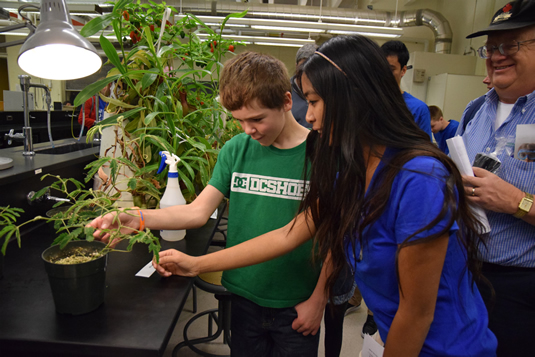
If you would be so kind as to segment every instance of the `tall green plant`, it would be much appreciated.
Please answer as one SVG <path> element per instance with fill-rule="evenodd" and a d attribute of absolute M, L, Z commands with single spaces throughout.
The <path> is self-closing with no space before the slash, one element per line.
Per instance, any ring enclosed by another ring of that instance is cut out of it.
<path fill-rule="evenodd" d="M 177 154 L 181 160 L 178 168 L 186 201 L 194 200 L 196 191 L 205 187 L 211 175 L 218 153 L 224 142 L 241 130 L 235 122 L 226 120 L 227 114 L 218 101 L 218 82 L 224 56 L 233 53 L 239 42 L 222 38 L 221 34 L 229 17 L 244 17 L 246 12 L 227 15 L 217 33 L 192 14 L 186 14 L 175 23 L 167 22 L 162 23 L 166 5 L 152 2 L 145 4 L 131 0 L 119 0 L 114 5 L 113 12 L 94 19 L 86 24 L 80 33 L 86 37 L 101 32 L 100 44 L 113 67 L 106 78 L 86 87 L 75 99 L 74 105 L 79 106 L 111 82 L 116 82 L 114 95 L 104 99 L 109 103 L 107 111 L 116 114 L 90 128 L 88 138 L 107 127 L 122 126 L 124 136 L 118 140 L 127 162 L 115 162 L 120 165 L 128 165 L 135 175 L 128 179 L 128 190 L 139 198 L 135 205 L 146 206 L 145 197 L 159 198 L 155 192 L 165 185 L 165 174 L 155 175 L 159 160 L 158 151 L 167 151 Z M 91 165 L 93 171 L 110 164 L 110 158 L 102 158 Z M 108 28 L 112 28 L 118 50 L 103 33 Z M 202 32 L 208 35 L 203 41 L 198 35 Z M 117 121 L 121 116 L 128 121 Z M 172 14 L 177 12 L 171 7 Z"/>

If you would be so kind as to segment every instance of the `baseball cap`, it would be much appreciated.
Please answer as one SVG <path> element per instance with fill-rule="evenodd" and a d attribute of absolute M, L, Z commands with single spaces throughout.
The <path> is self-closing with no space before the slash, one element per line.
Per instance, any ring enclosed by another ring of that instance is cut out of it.
<path fill-rule="evenodd" d="M 469 35 L 465 38 L 472 38 L 487 35 L 491 32 L 498 31 L 519 29 L 525 27 L 535 24 L 535 1 L 531 0 L 518 0 L 509 2 L 495 13 L 490 24 L 487 28 Z"/>

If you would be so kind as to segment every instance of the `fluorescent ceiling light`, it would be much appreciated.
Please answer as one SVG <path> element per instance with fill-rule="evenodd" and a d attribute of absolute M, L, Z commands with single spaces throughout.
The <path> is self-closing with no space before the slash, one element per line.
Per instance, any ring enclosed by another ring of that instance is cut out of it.
<path fill-rule="evenodd" d="M 320 29 L 302 28 L 293 27 L 273 26 L 251 25 L 251 29 L 255 29 L 272 31 L 293 32 L 297 32 L 316 33 L 320 33 L 324 31 L 325 30 Z"/>
<path fill-rule="evenodd" d="M 249 26 L 248 25 L 240 24 L 229 24 L 227 23 L 225 27 L 240 28 L 249 28 Z M 221 23 L 210 23 L 206 22 L 205 25 L 209 26 L 213 26 L 220 27 L 221 25 Z"/>
<path fill-rule="evenodd" d="M 369 19 L 356 18 L 355 23 L 362 22 L 368 23 L 372 23 L 385 24 L 386 22 L 385 20 Z"/>
<path fill-rule="evenodd" d="M 337 30 L 329 30 L 326 32 L 330 34 L 347 35 L 360 35 L 368 37 L 392 38 L 398 38 L 402 35 L 400 34 L 388 34 L 384 33 L 366 32 L 345 31 Z"/>
<path fill-rule="evenodd" d="M 342 23 L 305 21 L 257 18 L 245 17 L 247 18 L 229 18 L 226 25 L 241 24 L 252 26 L 287 27 L 307 29 L 309 33 L 311 29 L 316 30 L 320 30 L 318 33 L 325 31 L 332 30 L 362 32 L 371 32 L 397 34 L 401 35 L 403 32 L 402 28 L 396 27 L 365 25 L 344 24 Z M 223 21 L 223 17 L 211 16 L 198 16 L 199 19 L 204 22 L 217 23 Z M 306 18 L 310 18 L 310 16 L 302 15 Z M 296 14 L 291 14 L 294 18 Z"/>
<path fill-rule="evenodd" d="M 300 44 L 292 44 L 290 43 L 286 44 L 267 42 L 256 42 L 253 44 L 257 45 L 274 46 L 291 47 L 295 47 L 299 48 L 303 46 Z"/>
<path fill-rule="evenodd" d="M 264 42 L 268 42 L 280 44 L 290 43 L 297 44 L 301 46 L 308 43 L 315 43 L 315 41 L 311 39 L 307 39 L 285 38 L 277 37 L 255 36 L 231 35 L 222 35 L 223 38 L 239 41 L 258 42 L 256 41 Z M 208 37 L 208 34 L 202 33 L 198 33 L 199 38 L 204 38 Z"/>
<path fill-rule="evenodd" d="M 356 22 L 360 21 L 367 22 L 371 23 L 386 24 L 386 20 L 374 19 L 365 19 L 349 17 L 329 16 L 321 15 L 323 16 L 308 14 L 282 13 L 263 12 L 251 12 L 248 14 L 259 16 L 271 16 L 293 18 L 299 18 L 305 20 L 313 20 L 320 21 L 318 20 L 338 21 L 350 23 L 348 22 L 352 21 Z"/>

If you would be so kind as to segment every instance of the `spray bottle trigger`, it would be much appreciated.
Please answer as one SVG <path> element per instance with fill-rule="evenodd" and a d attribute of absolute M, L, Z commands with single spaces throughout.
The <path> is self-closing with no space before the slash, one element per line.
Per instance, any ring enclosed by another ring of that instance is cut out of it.
<path fill-rule="evenodd" d="M 166 165 L 166 161 L 167 157 L 163 151 L 160 151 L 159 153 L 162 158 L 160 164 L 159 168 L 157 172 L 157 174 L 160 174 L 164 169 Z"/>

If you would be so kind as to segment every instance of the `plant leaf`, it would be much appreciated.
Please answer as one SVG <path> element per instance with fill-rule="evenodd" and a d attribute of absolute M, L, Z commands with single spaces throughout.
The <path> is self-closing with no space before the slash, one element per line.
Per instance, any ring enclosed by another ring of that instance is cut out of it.
<path fill-rule="evenodd" d="M 109 117 L 98 123 L 95 123 L 95 126 L 104 126 L 117 123 L 117 119 L 122 115 L 125 119 L 130 117 L 136 114 L 141 111 L 146 109 L 145 107 L 141 107 L 141 108 L 137 107 L 137 108 L 127 111 L 123 113 L 116 114 L 110 117 Z"/>
<path fill-rule="evenodd" d="M 121 75 L 117 75 L 108 77 L 89 85 L 80 92 L 76 97 L 74 101 L 73 106 L 77 107 L 83 104 L 90 98 L 102 90 L 105 86 L 121 77 Z"/>
<path fill-rule="evenodd" d="M 100 37 L 100 42 L 101 46 L 109 60 L 122 74 L 126 73 L 126 70 L 122 64 L 120 59 L 115 48 L 111 42 L 107 38 L 102 35 Z"/>
<path fill-rule="evenodd" d="M 144 124 L 147 125 L 158 115 L 162 113 L 162 112 L 155 111 L 147 115 L 144 120 Z"/>
<path fill-rule="evenodd" d="M 152 85 L 158 76 L 158 74 L 156 73 L 146 73 L 142 78 L 142 89 L 144 90 Z"/>
<path fill-rule="evenodd" d="M 83 28 L 80 30 L 80 34 L 85 37 L 88 37 L 93 35 L 109 26 L 110 24 L 117 16 L 114 12 L 101 16 L 97 16 L 85 24 Z"/>

